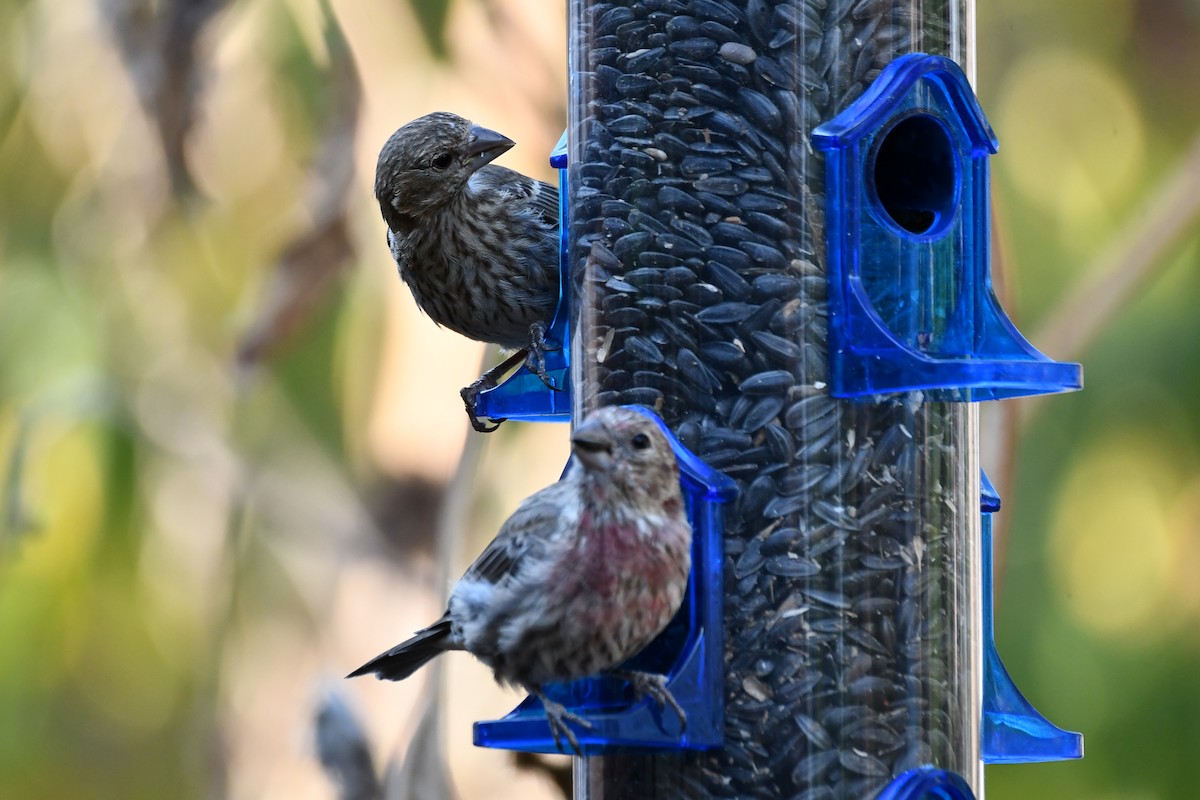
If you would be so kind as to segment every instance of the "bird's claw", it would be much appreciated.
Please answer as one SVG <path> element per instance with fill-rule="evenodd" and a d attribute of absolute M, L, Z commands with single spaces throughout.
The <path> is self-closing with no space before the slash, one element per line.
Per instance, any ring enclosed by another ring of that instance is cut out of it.
<path fill-rule="evenodd" d="M 575 755 L 582 757 L 583 753 L 576 736 L 566 722 L 572 722 L 583 728 L 592 729 L 595 725 L 586 719 L 570 711 L 563 705 L 549 699 L 542 692 L 536 691 L 536 696 L 541 700 L 555 745 L 559 752 L 563 752 L 562 739 L 566 739 Z"/>
<path fill-rule="evenodd" d="M 561 345 L 546 341 L 546 324 L 540 321 L 531 325 L 529 331 L 529 344 L 525 361 L 526 368 L 533 374 L 539 378 L 546 387 L 554 391 L 562 391 L 563 387 L 556 385 L 546 370 L 546 353 L 561 350 Z"/>
<path fill-rule="evenodd" d="M 667 687 L 667 677 L 662 674 L 638 671 L 620 671 L 613 674 L 628 681 L 637 700 L 648 697 L 656 703 L 661 710 L 669 706 L 678 717 L 682 730 L 686 730 L 687 720 L 686 714 Z"/>
<path fill-rule="evenodd" d="M 521 350 L 506 359 L 500 364 L 490 369 L 472 384 L 459 391 L 464 402 L 465 408 L 473 428 L 477 432 L 488 433 L 496 430 L 504 420 L 503 419 L 493 420 L 490 425 L 481 421 L 476 414 L 477 399 L 481 393 L 497 387 L 502 377 L 521 363 L 526 355 L 526 350 Z"/>
<path fill-rule="evenodd" d="M 495 431 L 504 420 L 494 420 L 489 424 L 482 421 L 475 412 L 478 395 L 483 391 L 494 387 L 487 385 L 486 375 L 474 383 L 460 390 L 460 395 L 463 400 L 472 427 L 476 432 L 487 433 Z"/>

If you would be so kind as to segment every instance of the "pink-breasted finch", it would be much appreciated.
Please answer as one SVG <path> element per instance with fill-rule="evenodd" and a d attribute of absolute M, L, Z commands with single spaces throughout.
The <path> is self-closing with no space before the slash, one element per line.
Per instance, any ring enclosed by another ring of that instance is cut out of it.
<path fill-rule="evenodd" d="M 374 190 L 388 228 L 387 241 L 400 275 L 418 304 L 434 322 L 470 338 L 521 350 L 461 392 L 475 430 L 494 430 L 480 422 L 473 411 L 478 392 L 494 386 L 501 375 L 524 360 L 529 369 L 554 389 L 545 367 L 546 335 L 559 295 L 559 245 L 558 192 L 555 187 L 490 162 L 515 145 L 509 138 L 451 113 L 435 112 L 407 123 L 392 134 L 379 153 Z"/>
<path fill-rule="evenodd" d="M 541 699 L 557 746 L 564 737 L 578 754 L 577 738 L 567 723 L 591 727 L 587 721 L 545 696 L 543 685 L 604 673 L 627 679 L 638 697 L 648 696 L 664 708 L 669 705 L 686 725 L 686 715 L 666 687 L 666 678 L 656 673 L 621 671 L 617 668 L 651 642 L 669 623 L 685 596 L 690 571 L 692 533 L 682 500 L 677 462 L 666 438 L 652 418 L 629 408 L 607 407 L 593 412 L 572 433 L 573 460 L 562 479 L 527 498 L 502 526 L 498 534 L 452 589 L 445 613 L 436 622 L 354 671 L 349 677 L 373 673 L 381 679 L 402 680 L 445 650 L 467 650 L 492 669 L 498 682 L 520 687 Z"/>

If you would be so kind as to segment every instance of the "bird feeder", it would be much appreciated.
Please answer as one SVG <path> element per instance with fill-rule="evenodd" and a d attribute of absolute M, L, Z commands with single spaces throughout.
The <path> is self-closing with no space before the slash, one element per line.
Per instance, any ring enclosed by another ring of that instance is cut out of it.
<path fill-rule="evenodd" d="M 1009 322 L 992 293 L 988 257 L 988 162 L 997 142 L 970 88 L 974 9 L 969 0 L 930 4 L 907 0 L 643 0 L 637 3 L 569 0 L 569 127 L 556 155 L 563 205 L 563 298 L 554 326 L 570 391 L 553 395 L 521 377 L 480 398 L 486 416 L 560 420 L 612 404 L 645 405 L 672 431 L 685 474 L 693 475 L 692 514 L 714 497 L 703 476 L 721 473 L 740 491 L 718 515 L 723 530 L 698 524 L 693 578 L 686 609 L 647 655 L 688 697 L 688 732 L 600 680 L 572 684 L 552 696 L 599 724 L 579 736 L 586 754 L 575 770 L 579 797 L 767 797 L 967 800 L 983 793 L 983 763 L 1079 757 L 1082 740 L 1049 724 L 1020 697 L 995 653 L 991 629 L 990 519 L 981 509 L 977 400 L 1078 389 L 1080 366 L 1055 363 L 1034 349 Z M 552 749 L 535 700 L 501 720 L 476 726 L 476 743 L 533 750 Z M 693 647 L 704 648 L 700 684 L 683 680 Z"/>

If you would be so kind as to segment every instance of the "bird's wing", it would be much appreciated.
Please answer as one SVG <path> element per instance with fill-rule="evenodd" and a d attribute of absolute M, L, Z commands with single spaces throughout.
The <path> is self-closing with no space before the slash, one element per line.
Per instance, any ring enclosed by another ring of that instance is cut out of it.
<path fill-rule="evenodd" d="M 558 225 L 559 205 L 558 189 L 550 184 L 529 177 L 508 168 L 492 164 L 480 168 L 472 178 L 472 183 L 478 190 L 504 192 L 508 193 L 513 197 L 524 201 L 546 225 L 554 226 Z"/>
<path fill-rule="evenodd" d="M 477 581 L 498 584 L 516 577 L 524 565 L 540 562 L 556 534 L 563 529 L 564 509 L 570 507 L 567 495 L 570 489 L 566 483 L 560 481 L 528 497 L 505 522 L 497 535 L 464 575 L 462 582 Z"/>

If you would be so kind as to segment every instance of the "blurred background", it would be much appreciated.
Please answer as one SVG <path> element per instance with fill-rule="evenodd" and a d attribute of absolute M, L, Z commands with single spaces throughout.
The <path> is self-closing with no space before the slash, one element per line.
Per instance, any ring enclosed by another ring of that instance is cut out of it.
<path fill-rule="evenodd" d="M 565 4 L 493 0 L 8 0 L 0 4 L 0 796 L 7 798 L 331 798 L 364 789 L 386 771 L 390 797 L 556 798 L 564 759 L 530 763 L 469 745 L 471 720 L 502 716 L 517 700 L 465 654 L 400 685 L 339 677 L 440 613 L 442 593 L 522 497 L 557 477 L 567 454 L 565 426 L 506 425 L 491 437 L 470 436 L 456 391 L 479 374 L 484 348 L 431 325 L 396 278 L 370 188 L 377 150 L 397 125 L 435 109 L 455 110 L 518 141 L 503 163 L 552 181 L 546 158 L 565 123 Z M 978 93 L 1002 144 L 994 170 L 994 267 L 1006 307 L 1030 339 L 1053 358 L 1085 362 L 1086 392 L 984 409 L 984 460 L 1002 495 L 997 638 L 1016 683 L 1048 718 L 1087 737 L 1083 762 L 988 769 L 988 797 L 1153 800 L 1194 797 L 1200 734 L 1200 358 L 1200 3 L 1195 0 L 978 0 Z"/>

